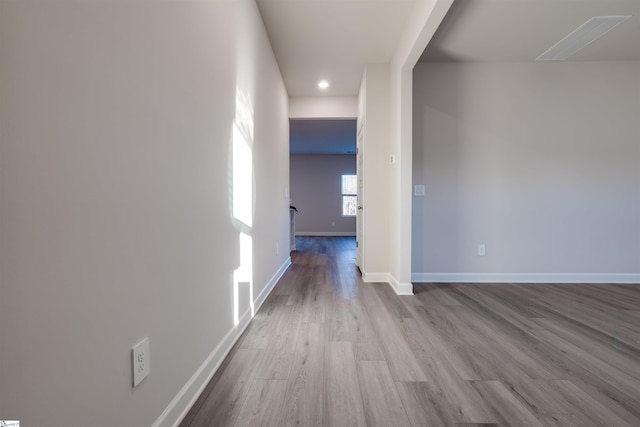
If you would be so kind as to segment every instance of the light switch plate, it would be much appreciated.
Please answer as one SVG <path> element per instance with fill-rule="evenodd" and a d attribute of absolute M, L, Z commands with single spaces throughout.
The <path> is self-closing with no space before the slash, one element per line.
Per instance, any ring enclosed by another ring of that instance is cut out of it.
<path fill-rule="evenodd" d="M 414 196 L 424 196 L 425 194 L 425 186 L 423 185 L 414 185 Z"/>

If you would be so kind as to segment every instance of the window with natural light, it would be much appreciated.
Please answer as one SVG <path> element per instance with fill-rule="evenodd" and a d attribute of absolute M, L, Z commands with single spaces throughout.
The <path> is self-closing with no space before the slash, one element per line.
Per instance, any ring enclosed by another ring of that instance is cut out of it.
<path fill-rule="evenodd" d="M 342 216 L 356 216 L 357 208 L 357 175 L 342 175 L 341 185 L 342 193 Z"/>

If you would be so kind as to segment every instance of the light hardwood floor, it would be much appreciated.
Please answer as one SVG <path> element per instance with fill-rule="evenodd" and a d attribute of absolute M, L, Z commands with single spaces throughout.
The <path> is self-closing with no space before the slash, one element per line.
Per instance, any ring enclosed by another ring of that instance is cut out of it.
<path fill-rule="evenodd" d="M 540 284 L 415 284 L 413 296 L 397 296 L 387 284 L 364 284 L 354 264 L 355 246 L 353 238 L 297 238 L 298 252 L 292 253 L 293 262 L 181 425 L 185 427 L 216 426 L 556 426 L 640 426 L 640 285 Z"/>

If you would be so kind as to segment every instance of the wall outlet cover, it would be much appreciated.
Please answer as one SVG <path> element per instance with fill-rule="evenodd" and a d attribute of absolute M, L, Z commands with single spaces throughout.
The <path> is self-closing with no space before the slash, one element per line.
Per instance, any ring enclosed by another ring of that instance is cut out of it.
<path fill-rule="evenodd" d="M 145 378 L 150 374 L 150 353 L 149 338 L 146 337 L 132 348 L 133 385 L 135 387 Z"/>
<path fill-rule="evenodd" d="M 486 254 L 486 248 L 485 244 L 479 244 L 478 247 L 478 255 L 481 256 L 485 256 Z"/>

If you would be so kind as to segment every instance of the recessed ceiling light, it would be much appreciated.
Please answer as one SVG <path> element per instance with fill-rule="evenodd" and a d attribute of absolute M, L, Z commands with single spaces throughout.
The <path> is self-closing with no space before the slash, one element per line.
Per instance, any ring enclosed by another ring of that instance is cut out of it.
<path fill-rule="evenodd" d="M 318 83 L 318 87 L 322 89 L 325 89 L 329 87 L 329 83 L 325 80 L 323 80 Z"/>
<path fill-rule="evenodd" d="M 564 60 L 597 39 L 601 37 L 609 31 L 632 16 L 628 15 L 626 16 L 597 16 L 590 19 L 538 57 L 536 61 L 545 61 Z"/>

